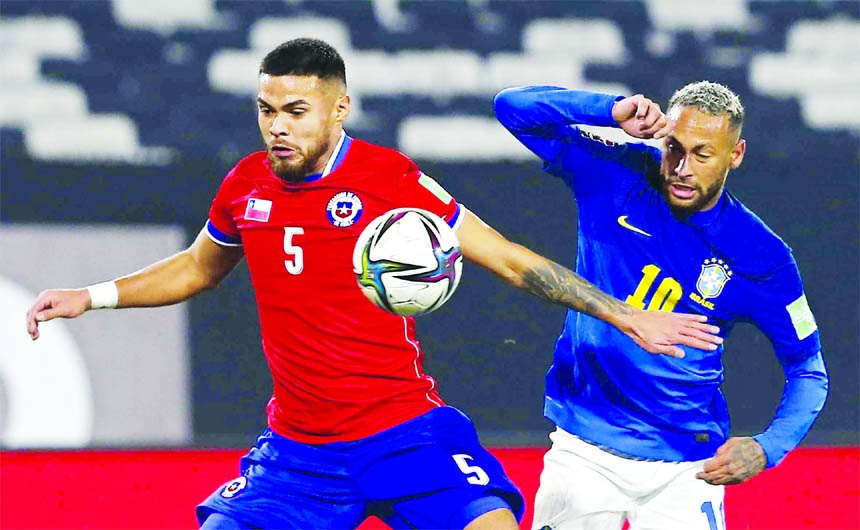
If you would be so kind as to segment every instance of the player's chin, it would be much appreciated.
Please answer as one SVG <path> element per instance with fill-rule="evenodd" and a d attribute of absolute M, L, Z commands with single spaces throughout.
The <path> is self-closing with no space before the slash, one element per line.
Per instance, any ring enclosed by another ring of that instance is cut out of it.
<path fill-rule="evenodd" d="M 297 162 L 289 162 L 279 157 L 273 157 L 270 153 L 269 157 L 269 161 L 273 172 L 280 178 L 286 181 L 295 182 L 303 180 L 305 175 L 302 164 Z"/>
<path fill-rule="evenodd" d="M 671 210 L 677 214 L 684 215 L 689 215 L 696 212 L 702 204 L 698 194 L 688 199 L 681 199 L 675 196 L 669 190 L 664 190 L 663 195 Z"/>

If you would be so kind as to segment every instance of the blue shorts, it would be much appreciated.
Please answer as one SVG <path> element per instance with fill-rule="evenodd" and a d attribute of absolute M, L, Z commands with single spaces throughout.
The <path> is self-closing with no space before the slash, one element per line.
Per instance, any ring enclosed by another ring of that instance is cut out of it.
<path fill-rule="evenodd" d="M 499 508 L 511 509 L 519 520 L 523 516 L 524 500 L 518 489 L 506 475 L 499 461 L 482 447 L 471 420 L 456 408 L 442 407 L 390 429 L 358 441 L 313 445 L 294 442 L 267 429 L 258 439 L 257 444 L 241 461 L 241 476 L 223 485 L 196 508 L 200 524 L 215 511 L 254 527 L 293 529 L 355 529 L 367 517 L 376 515 L 394 529 L 433 528 L 463 528 L 480 515 Z"/>

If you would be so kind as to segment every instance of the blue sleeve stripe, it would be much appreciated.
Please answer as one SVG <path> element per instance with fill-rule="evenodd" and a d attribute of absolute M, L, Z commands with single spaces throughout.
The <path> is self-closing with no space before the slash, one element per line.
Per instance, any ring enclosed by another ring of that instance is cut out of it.
<path fill-rule="evenodd" d="M 447 222 L 450 227 L 456 232 L 457 231 L 465 216 L 462 214 L 462 210 L 460 204 L 456 203 L 457 208 L 454 215 Z"/>
<path fill-rule="evenodd" d="M 242 246 L 241 238 L 233 237 L 226 234 L 215 227 L 211 220 L 207 220 L 206 227 L 206 232 L 209 238 L 217 244 L 224 246 Z"/>

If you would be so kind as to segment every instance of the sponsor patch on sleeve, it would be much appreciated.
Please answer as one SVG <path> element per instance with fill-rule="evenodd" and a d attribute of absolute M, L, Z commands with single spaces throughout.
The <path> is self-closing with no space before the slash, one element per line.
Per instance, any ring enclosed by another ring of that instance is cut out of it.
<path fill-rule="evenodd" d="M 604 138 L 601 136 L 592 132 L 587 131 L 583 129 L 580 129 L 580 133 L 584 138 L 601 143 L 609 147 L 613 147 L 619 145 L 617 142 Z"/>
<path fill-rule="evenodd" d="M 796 332 L 798 339 L 804 339 L 817 330 L 817 325 L 804 293 L 798 299 L 786 306 L 788 312 L 792 323 Z"/>
<path fill-rule="evenodd" d="M 452 196 L 440 185 L 432 178 L 422 172 L 418 180 L 419 183 L 444 203 L 447 204 L 451 202 Z"/>

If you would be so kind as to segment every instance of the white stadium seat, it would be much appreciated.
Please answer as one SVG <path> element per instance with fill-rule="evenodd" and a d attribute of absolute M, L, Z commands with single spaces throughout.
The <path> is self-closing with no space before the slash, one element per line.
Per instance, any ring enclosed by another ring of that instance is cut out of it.
<path fill-rule="evenodd" d="M 525 53 L 535 55 L 549 55 L 556 59 L 561 55 L 575 61 L 583 61 L 616 64 L 622 63 L 626 56 L 626 49 L 621 29 L 610 20 L 596 19 L 537 19 L 526 24 L 522 33 L 522 45 Z"/>
<path fill-rule="evenodd" d="M 801 99 L 801 111 L 803 119 L 806 125 L 812 128 L 842 128 L 860 130 L 860 100 L 857 96 L 858 91 L 839 97 L 835 97 L 831 95 L 809 95 Z"/>
<path fill-rule="evenodd" d="M 488 56 L 485 67 L 484 84 L 488 93 L 492 94 L 505 87 L 525 85 L 554 85 L 566 87 L 578 87 L 583 85 L 582 64 L 573 58 L 566 60 L 541 54 L 532 55 L 507 53 L 493 53 Z"/>
<path fill-rule="evenodd" d="M 120 25 L 130 28 L 149 30 L 161 33 L 170 33 L 180 28 L 218 29 L 225 26 L 224 21 L 215 8 L 213 0 L 112 0 L 111 5 L 113 17 Z"/>
<path fill-rule="evenodd" d="M 534 160 L 535 156 L 494 119 L 474 116 L 460 116 L 438 117 L 412 115 L 404 119 L 398 129 L 398 147 L 412 157 L 419 159 L 424 158 L 443 161 L 473 162 L 507 160 Z"/>
<path fill-rule="evenodd" d="M 12 52 L 25 52 L 40 57 L 51 58 L 80 59 L 84 58 L 86 49 L 78 23 L 73 20 L 63 17 L 18 17 L 0 20 L 0 50 L 5 54 Z"/>
<path fill-rule="evenodd" d="M 318 38 L 327 42 L 341 52 L 348 51 L 351 47 L 348 27 L 343 21 L 331 18 L 311 17 L 266 17 L 258 20 L 252 25 L 249 31 L 249 41 L 251 48 L 264 53 L 269 51 L 284 42 L 295 38 L 308 37 Z"/>
<path fill-rule="evenodd" d="M 475 52 L 461 50 L 441 50 L 429 51 L 407 50 L 396 54 L 397 71 L 403 86 L 403 92 L 409 94 L 444 96 L 451 96 L 480 93 L 481 84 L 482 60 Z M 381 84 L 390 80 L 380 79 Z"/>
<path fill-rule="evenodd" d="M 355 94 L 392 95 L 400 93 L 404 90 L 404 81 L 398 69 L 399 65 L 396 57 L 380 50 L 360 51 L 351 50 L 343 54 L 346 67 L 347 80 L 350 93 Z"/>
<path fill-rule="evenodd" d="M 249 50 L 231 49 L 221 49 L 212 54 L 207 65 L 207 74 L 210 87 L 217 92 L 223 92 L 241 95 L 248 95 L 255 94 L 257 89 L 257 75 L 261 58 L 258 53 Z"/>
<path fill-rule="evenodd" d="M 860 89 L 860 64 L 857 57 L 843 59 L 767 53 L 762 53 L 753 57 L 749 66 L 749 79 L 751 87 L 757 92 L 775 96 L 798 96 L 813 92 L 844 92 L 849 88 Z"/>
<path fill-rule="evenodd" d="M 24 127 L 32 123 L 45 122 L 45 116 L 50 116 L 50 123 L 61 122 L 73 118 L 77 119 L 86 115 L 88 111 L 87 98 L 85 94 L 77 84 L 40 82 L 38 83 L 3 83 L 0 87 L 0 126 Z"/>
<path fill-rule="evenodd" d="M 851 57 L 856 57 L 860 52 L 860 22 L 856 21 L 839 19 L 835 20 L 802 20 L 792 25 L 788 30 L 786 40 L 786 51 L 793 55 L 801 54 L 818 56 L 823 55 Z"/>
<path fill-rule="evenodd" d="M 676 31 L 687 30 L 701 32 L 712 32 L 716 30 L 744 30 L 756 25 L 757 21 L 749 11 L 746 0 L 718 0 L 692 2 L 688 0 L 646 0 L 647 11 L 651 23 L 657 31 Z M 647 25 L 648 21 L 642 23 Z"/>
<path fill-rule="evenodd" d="M 0 84 L 7 85 L 11 83 L 18 83 L 27 84 L 36 82 L 41 78 L 40 65 L 40 60 L 34 53 L 14 50 L 5 50 L 4 54 L 0 56 Z"/>
<path fill-rule="evenodd" d="M 801 20 L 792 25 L 787 32 L 785 53 L 759 53 L 752 58 L 749 65 L 749 80 L 751 88 L 758 93 L 778 97 L 795 97 L 799 99 L 803 120 L 810 128 L 860 128 L 860 117 L 858 113 L 860 88 L 860 23 L 841 19 L 829 20 Z"/>
<path fill-rule="evenodd" d="M 34 122 L 24 128 L 24 143 L 29 154 L 35 158 L 45 160 L 60 160 L 69 162 L 98 160 L 137 164 L 167 164 L 173 154 L 168 148 L 156 147 L 145 148 L 139 144 L 137 126 L 126 114 L 98 114 L 71 119 Z"/>

